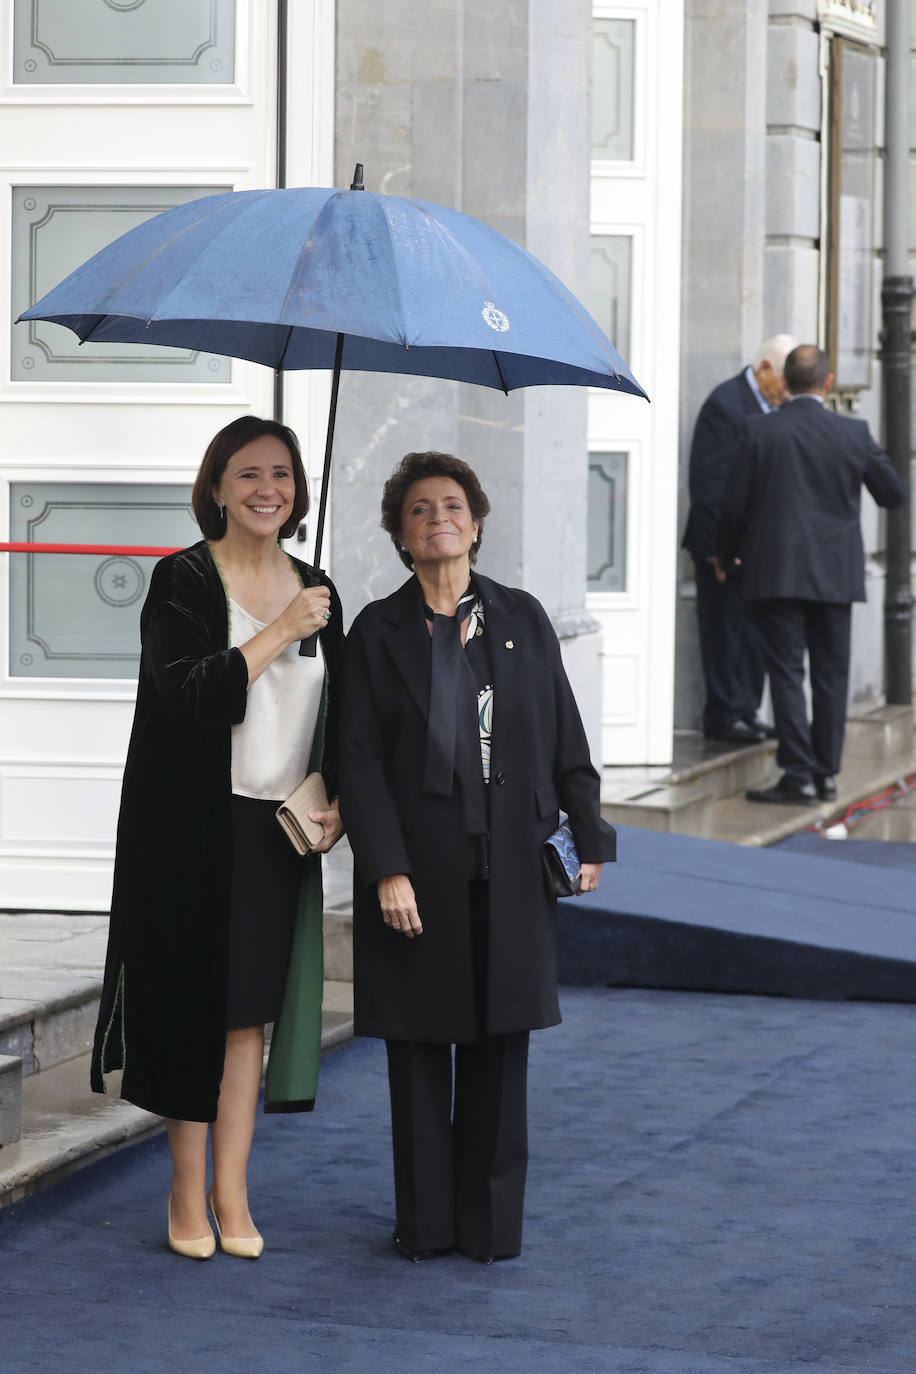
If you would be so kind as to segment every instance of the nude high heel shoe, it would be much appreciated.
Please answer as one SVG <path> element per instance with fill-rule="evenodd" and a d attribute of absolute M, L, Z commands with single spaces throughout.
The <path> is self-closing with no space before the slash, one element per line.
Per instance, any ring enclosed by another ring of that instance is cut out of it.
<path fill-rule="evenodd" d="M 219 1239 L 220 1247 L 224 1253 L 237 1257 L 246 1258 L 254 1260 L 260 1257 L 264 1247 L 264 1241 L 260 1234 L 250 1237 L 240 1237 L 224 1236 L 221 1229 L 219 1219 L 214 1206 L 212 1187 L 207 1198 Z"/>
<path fill-rule="evenodd" d="M 216 1245 L 215 1238 L 210 1230 L 206 1236 L 189 1240 L 180 1240 L 173 1237 L 171 1226 L 171 1193 L 167 1203 L 168 1231 L 168 1241 L 169 1247 L 174 1253 L 197 1260 L 205 1260 L 209 1258 L 215 1253 Z"/>

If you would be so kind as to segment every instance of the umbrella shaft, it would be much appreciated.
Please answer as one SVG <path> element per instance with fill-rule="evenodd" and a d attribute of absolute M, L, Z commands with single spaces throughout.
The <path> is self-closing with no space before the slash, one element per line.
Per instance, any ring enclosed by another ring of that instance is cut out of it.
<path fill-rule="evenodd" d="M 344 341 L 344 333 L 338 333 L 337 339 L 324 461 L 314 555 L 313 559 L 315 567 L 320 567 L 323 538 L 329 489 L 330 470 L 331 464 Z"/>

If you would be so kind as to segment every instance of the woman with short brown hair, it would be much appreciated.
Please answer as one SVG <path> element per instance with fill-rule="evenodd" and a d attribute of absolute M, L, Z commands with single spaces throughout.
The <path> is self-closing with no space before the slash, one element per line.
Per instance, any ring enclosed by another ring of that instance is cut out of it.
<path fill-rule="evenodd" d="M 526 1082 L 529 1030 L 558 1023 L 554 900 L 546 894 L 540 847 L 558 824 L 560 806 L 567 812 L 582 860 L 582 892 L 596 887 L 603 862 L 615 858 L 614 832 L 599 817 L 599 782 L 550 620 L 533 596 L 472 572 L 490 505 L 472 468 L 450 454 L 408 453 L 385 486 L 381 520 L 412 576 L 390 596 L 372 603 L 358 615 L 348 635 L 341 720 L 340 800 L 354 856 L 354 979 L 356 1032 L 386 1040 L 392 1117 L 396 1205 L 395 1247 L 413 1261 L 455 1249 L 485 1263 L 519 1254 L 527 1157 Z"/>

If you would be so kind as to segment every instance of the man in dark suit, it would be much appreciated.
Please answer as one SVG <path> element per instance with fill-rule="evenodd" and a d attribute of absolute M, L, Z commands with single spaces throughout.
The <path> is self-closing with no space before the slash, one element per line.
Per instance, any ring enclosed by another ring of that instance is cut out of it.
<path fill-rule="evenodd" d="M 741 453 L 741 441 L 746 420 L 781 405 L 784 394 L 783 366 L 796 341 L 785 333 L 764 341 L 752 365 L 715 388 L 703 404 L 697 419 L 690 453 L 689 474 L 690 510 L 682 544 L 691 554 L 695 563 L 698 627 L 706 693 L 702 727 L 707 738 L 747 744 L 763 741 L 768 731 L 757 716 L 763 688 L 764 673 L 762 656 L 745 602 L 741 567 L 735 566 L 727 575 L 716 562 L 716 529 L 729 476 Z"/>
<path fill-rule="evenodd" d="M 785 361 L 785 378 L 790 400 L 777 412 L 748 421 L 743 460 L 734 466 L 726 494 L 718 535 L 719 563 L 726 569 L 740 556 L 747 598 L 752 602 L 770 683 L 783 778 L 773 787 L 747 792 L 750 801 L 810 806 L 835 797 L 845 729 L 852 601 L 865 601 L 864 554 L 860 525 L 860 497 L 863 484 L 880 506 L 894 507 L 905 498 L 904 488 L 888 458 L 877 446 L 865 422 L 836 414 L 823 405 L 833 380 L 827 354 L 811 344 L 796 347 Z M 805 649 L 809 656 L 813 722 L 808 722 L 803 689 Z"/>

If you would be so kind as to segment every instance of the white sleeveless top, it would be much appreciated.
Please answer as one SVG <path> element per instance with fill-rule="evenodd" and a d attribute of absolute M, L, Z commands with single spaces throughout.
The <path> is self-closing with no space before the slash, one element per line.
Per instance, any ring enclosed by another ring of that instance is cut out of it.
<path fill-rule="evenodd" d="M 322 692 L 325 668 L 323 652 L 311 657 L 299 656 L 299 641 L 294 641 L 249 685 L 245 719 L 231 728 L 231 787 L 234 794 L 265 800 L 283 801 L 306 776 Z M 265 628 L 265 623 L 257 620 L 230 596 L 230 646 L 241 646 Z"/>

